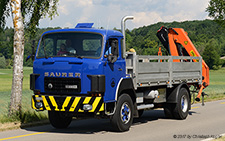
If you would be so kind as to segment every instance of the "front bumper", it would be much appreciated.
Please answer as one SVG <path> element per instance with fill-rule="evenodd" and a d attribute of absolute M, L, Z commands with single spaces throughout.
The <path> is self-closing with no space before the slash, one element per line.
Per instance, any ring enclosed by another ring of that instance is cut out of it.
<path fill-rule="evenodd" d="M 101 97 L 90 97 L 92 96 L 87 97 L 83 97 L 67 96 L 60 96 L 42 95 L 33 95 L 32 98 L 32 108 L 39 111 L 47 110 L 50 111 L 61 111 L 77 113 L 82 112 L 98 113 L 99 112 L 104 111 L 104 107 L 103 98 Z M 88 106 L 92 108 L 87 109 L 83 109 Z"/>

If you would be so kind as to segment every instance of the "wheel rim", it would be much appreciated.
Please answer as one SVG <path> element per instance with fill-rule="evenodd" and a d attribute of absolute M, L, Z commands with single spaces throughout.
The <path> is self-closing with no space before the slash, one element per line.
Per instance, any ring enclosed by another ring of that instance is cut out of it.
<path fill-rule="evenodd" d="M 131 112 L 129 105 L 126 103 L 124 103 L 121 108 L 121 113 L 120 111 L 121 115 L 121 119 L 124 124 L 127 124 L 130 120 L 131 114 L 130 110 Z"/>
<path fill-rule="evenodd" d="M 183 112 L 186 112 L 188 108 L 188 101 L 186 96 L 184 94 L 181 99 L 181 108 Z"/>

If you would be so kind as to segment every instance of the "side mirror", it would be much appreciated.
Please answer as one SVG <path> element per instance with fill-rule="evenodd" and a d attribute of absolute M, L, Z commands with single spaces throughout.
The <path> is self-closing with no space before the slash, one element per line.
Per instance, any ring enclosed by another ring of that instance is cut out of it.
<path fill-rule="evenodd" d="M 116 62 L 118 57 L 118 41 L 117 40 L 113 40 L 111 43 L 111 55 L 110 53 L 107 57 L 109 62 L 112 63 Z"/>
<path fill-rule="evenodd" d="M 117 61 L 117 55 L 109 54 L 107 57 L 108 61 L 111 63 L 113 63 Z"/>
<path fill-rule="evenodd" d="M 25 61 L 27 62 L 31 57 L 31 55 L 29 55 L 26 59 Z"/>

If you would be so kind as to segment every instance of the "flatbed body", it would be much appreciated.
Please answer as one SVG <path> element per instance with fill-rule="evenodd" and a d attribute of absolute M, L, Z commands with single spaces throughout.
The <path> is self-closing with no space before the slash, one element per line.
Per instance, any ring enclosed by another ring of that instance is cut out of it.
<path fill-rule="evenodd" d="M 201 57 L 179 56 L 159 56 L 141 55 L 136 55 L 135 51 L 134 53 L 133 53 L 129 52 L 127 53 L 126 64 L 126 69 L 127 75 L 130 75 L 133 79 L 133 84 L 135 88 L 136 89 L 142 87 L 160 86 L 165 85 L 170 88 L 172 88 L 174 84 L 175 85 L 179 84 L 183 82 L 190 84 L 193 83 L 201 84 L 202 82 L 202 69 L 201 65 L 202 63 L 202 59 Z M 194 60 L 199 60 L 196 62 L 192 61 Z"/>

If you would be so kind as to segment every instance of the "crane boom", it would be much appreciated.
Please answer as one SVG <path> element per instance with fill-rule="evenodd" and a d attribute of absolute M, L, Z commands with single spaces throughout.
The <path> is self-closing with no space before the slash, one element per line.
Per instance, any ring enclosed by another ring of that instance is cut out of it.
<path fill-rule="evenodd" d="M 159 39 L 167 50 L 171 56 L 190 56 L 199 57 L 201 56 L 199 52 L 197 50 L 188 36 L 187 32 L 186 32 L 181 28 L 167 28 L 162 26 L 160 29 L 159 31 L 158 29 L 157 35 Z M 209 84 L 209 68 L 205 62 L 206 61 L 202 60 L 202 84 L 198 86 L 199 91 L 196 99 L 197 101 L 201 100 L 199 99 L 202 93 L 202 90 L 208 86 Z M 199 61 L 197 60 L 192 60 L 195 61 Z"/>

